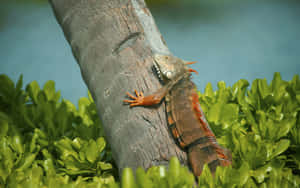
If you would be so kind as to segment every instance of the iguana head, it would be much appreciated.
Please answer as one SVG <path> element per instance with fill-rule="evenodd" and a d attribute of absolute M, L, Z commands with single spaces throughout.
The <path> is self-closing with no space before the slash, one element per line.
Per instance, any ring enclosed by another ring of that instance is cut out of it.
<path fill-rule="evenodd" d="M 196 71 L 187 67 L 188 64 L 192 64 L 196 62 L 187 62 L 179 58 L 173 56 L 157 54 L 154 57 L 155 60 L 154 65 L 155 68 L 160 79 L 165 83 L 166 83 L 179 77 L 186 73 L 192 72 L 196 72 L 197 73 Z"/>

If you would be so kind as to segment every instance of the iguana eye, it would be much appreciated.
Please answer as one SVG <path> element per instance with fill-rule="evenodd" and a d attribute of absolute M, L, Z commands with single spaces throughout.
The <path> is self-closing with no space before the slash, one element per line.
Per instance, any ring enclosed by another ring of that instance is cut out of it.
<path fill-rule="evenodd" d="M 170 79 L 172 76 L 172 72 L 168 71 L 167 73 L 166 71 L 166 77 Z"/>

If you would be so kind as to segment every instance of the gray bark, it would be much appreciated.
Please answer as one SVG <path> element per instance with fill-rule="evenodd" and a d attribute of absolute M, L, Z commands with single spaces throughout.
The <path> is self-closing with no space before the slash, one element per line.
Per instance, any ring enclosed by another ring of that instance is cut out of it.
<path fill-rule="evenodd" d="M 154 165 L 165 165 L 171 156 L 177 156 L 183 164 L 186 162 L 186 155 L 176 145 L 168 129 L 164 103 L 154 108 L 144 108 L 142 107 L 130 108 L 122 102 L 126 97 L 125 93 L 128 91 L 132 93 L 136 89 L 143 92 L 147 95 L 155 91 L 161 86 L 152 68 L 154 53 L 170 54 L 157 28 L 150 12 L 146 6 L 143 0 L 50 0 L 53 10 L 78 63 L 84 80 L 94 99 L 103 125 L 107 140 L 112 149 L 113 158 L 116 162 L 120 172 L 124 167 L 131 167 L 135 169 L 140 166 L 147 168 Z"/>

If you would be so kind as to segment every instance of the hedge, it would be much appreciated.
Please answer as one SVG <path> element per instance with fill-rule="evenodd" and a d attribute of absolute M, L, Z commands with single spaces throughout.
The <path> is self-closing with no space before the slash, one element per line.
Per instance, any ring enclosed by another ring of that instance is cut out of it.
<path fill-rule="evenodd" d="M 233 163 L 232 167 L 218 167 L 214 177 L 205 164 L 202 176 L 195 178 L 186 166 L 181 166 L 176 158 L 171 158 L 168 170 L 162 166 L 154 166 L 145 171 L 141 167 L 137 169 L 136 174 L 129 168 L 125 168 L 120 179 L 118 176 L 117 169 L 111 155 L 110 149 L 106 142 L 95 104 L 90 94 L 86 97 L 79 99 L 78 108 L 69 101 L 60 97 L 60 92 L 55 90 L 55 82 L 47 81 L 41 89 L 35 80 L 28 84 L 24 91 L 21 75 L 16 84 L 6 75 L 0 75 L 0 187 L 117 187 L 131 188 L 172 187 L 265 187 L 298 187 L 300 183 L 300 83 L 299 76 L 295 75 L 291 81 L 283 81 L 279 73 L 275 73 L 273 79 L 269 85 L 265 79 L 257 79 L 253 81 L 249 90 L 249 82 L 243 79 L 236 82 L 231 88 L 222 81 L 218 83 L 218 89 L 214 92 L 210 83 L 206 87 L 204 92 L 199 94 L 199 100 L 210 125 L 217 137 L 218 142 L 232 151 Z"/>

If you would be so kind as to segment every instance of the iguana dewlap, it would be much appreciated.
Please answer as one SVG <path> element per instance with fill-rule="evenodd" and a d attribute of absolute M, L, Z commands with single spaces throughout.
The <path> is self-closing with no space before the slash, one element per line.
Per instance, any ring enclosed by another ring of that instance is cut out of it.
<path fill-rule="evenodd" d="M 212 173 L 214 173 L 218 165 L 227 166 L 231 164 L 231 156 L 229 151 L 223 148 L 217 143 L 216 139 L 205 118 L 198 100 L 198 96 L 195 84 L 190 80 L 191 72 L 197 72 L 194 70 L 187 67 L 188 64 L 191 64 L 195 62 L 186 62 L 176 57 L 163 55 L 155 55 L 155 67 L 159 77 L 165 84 L 163 87 L 151 95 L 145 97 L 142 92 L 139 93 L 135 90 L 136 96 L 134 96 L 128 93 L 126 94 L 133 100 L 124 100 L 124 102 L 130 103 L 130 106 L 148 106 L 160 103 L 165 96 L 167 116 L 169 127 L 174 137 L 181 148 L 187 151 L 189 162 L 195 176 L 199 176 L 205 163 L 207 163 Z"/>

